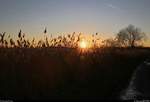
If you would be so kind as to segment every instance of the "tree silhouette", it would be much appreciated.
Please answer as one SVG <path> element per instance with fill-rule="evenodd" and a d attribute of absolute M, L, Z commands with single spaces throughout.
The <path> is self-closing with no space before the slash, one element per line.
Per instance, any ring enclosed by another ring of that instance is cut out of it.
<path fill-rule="evenodd" d="M 145 35 L 141 30 L 140 28 L 135 27 L 135 26 L 130 24 L 129 26 L 119 31 L 119 32 L 116 37 L 116 39 L 118 43 L 119 44 L 121 45 L 119 46 L 124 46 L 133 47 L 138 46 L 145 37 Z"/>

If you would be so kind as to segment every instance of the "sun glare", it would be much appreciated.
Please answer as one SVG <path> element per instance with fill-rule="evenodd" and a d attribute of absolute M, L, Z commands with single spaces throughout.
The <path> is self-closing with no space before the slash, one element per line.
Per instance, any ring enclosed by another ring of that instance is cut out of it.
<path fill-rule="evenodd" d="M 87 48 L 88 45 L 87 41 L 83 40 L 81 42 L 80 40 L 79 47 L 83 49 Z"/>

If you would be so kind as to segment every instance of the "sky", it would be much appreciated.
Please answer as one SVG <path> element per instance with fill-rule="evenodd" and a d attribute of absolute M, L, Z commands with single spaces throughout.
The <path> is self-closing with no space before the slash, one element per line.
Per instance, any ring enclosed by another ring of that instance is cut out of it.
<path fill-rule="evenodd" d="M 150 0 L 0 0 L 0 32 L 6 32 L 14 36 L 18 33 L 21 28 L 23 32 L 27 33 L 27 36 L 38 36 L 42 34 L 46 26 L 49 34 L 57 35 L 61 33 L 61 34 L 65 34 L 75 32 L 80 32 L 86 34 L 93 34 L 97 32 L 102 36 L 105 38 L 112 37 L 121 29 L 129 25 L 130 24 L 132 24 L 142 29 L 148 36 L 149 38 L 150 28 L 149 30 L 150 24 L 150 8 L 149 3 L 150 5 Z"/>

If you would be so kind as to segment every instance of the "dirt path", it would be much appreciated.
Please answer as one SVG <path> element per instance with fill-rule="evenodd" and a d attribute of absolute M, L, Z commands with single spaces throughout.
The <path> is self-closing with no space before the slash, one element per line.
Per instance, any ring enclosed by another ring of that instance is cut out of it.
<path fill-rule="evenodd" d="M 148 59 L 142 63 L 135 71 L 132 76 L 131 80 L 128 87 L 123 93 L 120 98 L 123 100 L 142 99 L 149 99 L 150 97 L 150 59 Z"/>

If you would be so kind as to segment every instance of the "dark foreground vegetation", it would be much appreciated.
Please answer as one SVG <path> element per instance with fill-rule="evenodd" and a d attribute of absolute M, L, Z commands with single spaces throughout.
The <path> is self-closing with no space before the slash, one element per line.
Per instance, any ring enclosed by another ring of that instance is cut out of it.
<path fill-rule="evenodd" d="M 82 52 L 78 49 L 64 48 L 1 48 L 0 51 L 0 98 L 3 99 L 117 99 L 121 91 L 127 87 L 133 72 L 137 67 L 141 63 L 150 55 L 150 48 L 104 48 L 94 49 L 93 52 Z"/>

